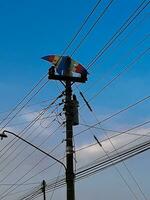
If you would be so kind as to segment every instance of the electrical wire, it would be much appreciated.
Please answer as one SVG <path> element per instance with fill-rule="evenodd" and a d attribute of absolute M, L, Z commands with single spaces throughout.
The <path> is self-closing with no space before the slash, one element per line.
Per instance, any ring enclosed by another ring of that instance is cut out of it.
<path fill-rule="evenodd" d="M 146 4 L 146 0 L 142 1 L 142 2 L 130 16 L 123 24 L 110 39 L 104 46 L 97 54 L 87 66 L 87 69 L 90 69 L 97 61 L 104 53 L 116 40 L 128 27 L 140 14 L 149 4 L 150 1 L 149 0 Z"/>
<path fill-rule="evenodd" d="M 89 176 L 93 175 L 107 168 L 108 167 L 113 166 L 113 165 L 118 163 L 123 160 L 126 159 L 130 158 L 149 149 L 150 147 L 150 141 L 141 144 L 129 149 L 125 151 L 121 152 L 119 156 L 111 156 L 111 157 L 109 160 L 108 158 L 104 160 L 99 160 L 95 165 L 91 165 L 90 167 L 85 166 L 85 168 L 84 169 L 77 172 L 75 177 L 75 181 L 78 181 L 88 177 Z M 32 195 L 33 193 L 35 198 L 41 195 L 38 193 L 38 191 L 33 190 L 32 193 L 27 196 L 21 197 L 23 198 L 18 198 L 18 200 L 29 200 Z M 59 180 L 57 183 L 57 189 L 64 186 L 65 184 L 65 177 L 60 175 Z M 54 179 L 47 185 L 47 189 L 45 190 L 49 191 L 53 190 L 54 186 L 56 182 L 56 179 Z"/>
<path fill-rule="evenodd" d="M 63 94 L 60 95 L 52 101 L 49 105 L 48 107 L 47 105 L 46 109 L 45 107 L 41 113 L 38 113 L 40 114 L 36 117 L 35 118 L 35 119 L 30 122 L 18 135 L 22 136 L 23 134 L 27 133 L 28 130 L 42 117 L 49 109 L 58 99 L 62 97 Z M 0 153 L 10 144 L 12 145 L 7 148 L 7 149 L 3 154 L 4 156 L 5 152 L 7 152 L 12 146 L 18 142 L 16 141 L 18 141 L 20 140 L 15 138 L 13 139 L 6 145 L 4 147 L 0 152 Z M 14 143 L 11 142 L 15 141 L 14 142 Z M 2 158 L 2 155 L 1 156 Z"/>
<path fill-rule="evenodd" d="M 60 175 L 62 168 L 62 166 L 60 166 L 60 168 L 58 172 L 58 173 L 54 187 L 52 191 L 52 193 L 50 197 L 50 200 L 52 200 L 54 195 L 54 193 L 56 189 L 57 181 L 58 183 Z M 65 156 L 65 155 L 64 154 L 64 156 Z"/>
<path fill-rule="evenodd" d="M 122 163 L 125 168 L 132 179 L 136 185 L 142 195 L 145 200 L 148 200 L 145 194 L 144 194 L 143 190 L 139 184 L 137 180 L 129 168 L 123 160 Z M 114 149 L 117 155 L 119 154 L 119 153 L 114 144 L 108 135 L 106 131 L 104 131 L 105 134 L 110 143 Z M 95 116 L 97 121 L 99 121 L 97 117 L 94 115 Z M 102 148 L 104 149 L 103 146 Z"/>
<path fill-rule="evenodd" d="M 125 73 L 129 70 L 130 70 L 131 67 L 138 61 L 147 53 L 149 52 L 150 48 L 148 48 L 139 55 L 132 61 L 126 66 L 124 67 L 122 71 L 112 78 L 109 82 L 105 84 L 105 86 L 94 95 L 87 101 L 89 102 L 91 101 L 99 95 L 108 87 L 121 76 L 125 74 L 123 73 Z"/>
<path fill-rule="evenodd" d="M 21 177 L 13 184 L 16 184 L 21 180 L 34 169 L 36 168 L 34 167 L 37 167 L 40 162 L 41 164 L 41 161 L 45 159 L 47 156 L 44 156 L 40 161 L 29 170 Z M 2 199 L 11 192 L 15 190 L 16 188 L 17 190 L 19 186 L 18 185 L 14 187 L 11 191 L 9 191 L 13 186 L 14 185 L 11 186 L 1 194 L 0 198 L 1 196 L 1 200 Z M 62 142 L 60 143 L 53 148 L 54 149 L 50 151 L 49 154 L 53 152 L 55 149 L 59 147 Z M 31 156 L 33 153 L 34 152 L 37 150 L 35 149 L 32 153 L 28 155 L 29 156 Z M 56 132 L 60 127 L 58 127 L 52 134 Z M 11 173 L 16 169 L 17 169 L 18 166 L 12 170 Z M 26 158 L 25 157 L 21 163 L 21 165 L 23 161 L 27 159 L 27 157 Z M 37 147 L 40 147 L 43 143 L 42 141 L 42 143 Z M 46 139 L 44 142 L 48 141 L 47 140 L 49 138 L 46 138 Z M 7 174 L 7 178 L 10 174 L 10 172 L 8 176 Z M 5 179 L 1 180 L 1 183 L 3 180 Z"/>
<path fill-rule="evenodd" d="M 100 75 L 94 83 L 85 90 L 84 89 L 84 93 L 93 88 L 93 86 L 98 85 L 98 84 L 101 80 L 105 79 L 106 75 L 112 74 L 113 71 L 118 68 L 118 66 L 122 65 L 120 64 L 118 64 L 118 59 L 117 62 L 117 63 L 112 66 L 107 73 L 106 73 L 102 76 Z M 124 60 L 125 60 L 130 56 L 133 51 L 134 53 L 136 49 L 137 51 L 137 47 L 138 47 L 150 37 L 150 34 L 147 34 L 146 36 L 133 47 L 119 59 L 120 61 L 121 60 L 123 56 Z"/>
<path fill-rule="evenodd" d="M 97 19 L 88 31 L 85 35 L 81 40 L 74 50 L 72 51 L 71 55 L 72 57 L 81 46 L 85 40 L 94 28 L 99 21 L 104 15 L 107 11 L 113 2 L 115 0 L 110 0 L 110 2 L 108 4 L 101 13 Z"/>
<path fill-rule="evenodd" d="M 115 117 L 120 114 L 124 112 L 129 110 L 130 109 L 143 102 L 149 99 L 150 97 L 150 96 L 147 96 L 143 98 L 132 104 L 131 104 L 124 108 L 109 116 L 103 119 L 98 123 L 96 123 L 92 125 L 88 128 L 82 131 L 80 131 L 80 132 L 75 134 L 75 136 L 79 135 L 84 132 L 94 127 L 99 124 L 101 124 L 113 118 L 114 117 Z M 147 123 L 146 121 L 145 123 Z M 148 122 L 149 124 L 149 121 Z"/>
<path fill-rule="evenodd" d="M 123 181 L 124 183 L 127 187 L 136 200 L 138 200 L 138 198 L 136 194 L 127 181 L 119 169 L 116 165 L 112 165 L 114 166 L 114 168 L 120 177 Z M 109 155 L 103 146 L 102 144 L 101 146 L 101 144 L 97 138 L 96 138 L 94 130 L 93 129 L 91 130 L 93 133 L 93 135 L 100 147 L 103 151 L 104 153 L 108 158 L 110 161 L 110 156 Z M 106 135 L 107 136 L 107 140 L 112 143 L 112 142 L 108 136 Z M 92 110 L 92 112 L 94 116 L 96 119 L 97 122 L 98 120 L 94 113 L 93 112 Z M 115 153 L 117 151 L 115 147 Z M 114 164 L 113 162 L 112 164 Z"/>
<path fill-rule="evenodd" d="M 72 44 L 76 39 L 77 37 L 80 33 L 90 18 L 97 8 L 101 2 L 103 0 L 98 0 L 96 4 L 95 4 L 93 8 L 90 12 L 85 18 L 83 22 L 78 30 L 75 34 L 72 39 L 64 50 L 62 54 L 63 56 L 65 54 L 68 49 L 69 49 Z"/>
<path fill-rule="evenodd" d="M 11 146 L 15 143 L 12 142 L 16 140 L 17 141 L 15 137 L 14 139 L 13 139 L 4 146 L 3 149 L 0 150 L 0 153 L 9 145 L 12 143 L 13 143 Z M 15 117 L 21 110 L 22 109 L 26 106 L 24 104 L 23 108 L 22 106 L 20 110 L 19 108 L 19 111 L 14 115 L 12 119 L 9 120 L 9 122 L 15 118 Z M 43 84 L 41 88 L 40 86 L 40 88 L 34 95 L 34 96 L 39 93 L 40 90 L 45 86 L 47 82 Z M 31 122 L 23 131 L 30 126 L 33 122 Z M 27 101 L 29 102 L 33 97 L 33 96 Z M 4 126 L 3 127 L 2 129 L 6 127 Z M 7 125 L 8 125 L 8 121 L 7 124 L 4 124 Z M 27 104 L 27 103 L 26 102 L 26 104 Z M 37 120 L 38 120 L 38 119 L 37 118 Z M 21 133 L 20 132 L 20 134 L 21 134 Z M 23 133 L 22 132 L 22 134 L 23 134 Z"/>
<path fill-rule="evenodd" d="M 21 105 L 21 102 L 22 104 L 24 100 L 35 90 L 40 83 L 44 80 L 47 75 L 47 74 L 43 76 L 37 83 L 25 96 L 17 105 L 13 108 L 3 120 L 3 121 L 0 122 L 0 126 L 4 121 L 6 121 L 11 114 Z M 3 129 L 2 127 L 1 131 Z"/>
<path fill-rule="evenodd" d="M 16 154 L 15 157 L 10 160 L 8 160 L 10 161 L 6 163 L 3 167 L 4 168 L 1 168 L 0 172 L 4 171 L 2 170 L 5 169 L 6 169 L 6 166 L 7 168 L 10 163 L 11 165 L 13 161 L 14 162 L 19 155 L 23 152 L 24 152 L 24 151 L 28 145 L 25 145 L 23 149 Z M 13 155 L 11 154 L 14 154 L 19 147 L 23 145 L 20 143 L 13 151 L 12 153 L 11 151 L 11 153 L 7 155 L 3 161 L 1 161 L 1 166 L 3 162 L 11 156 Z M 36 139 L 37 141 L 37 138 L 41 136 L 41 132 L 43 133 L 44 131 L 40 131 L 31 141 L 32 144 Z M 27 138 L 31 137 L 32 134 L 37 130 L 38 130 L 41 125 L 40 123 L 39 126 L 36 127 L 30 134 L 31 135 L 29 135 L 24 139 L 29 139 Z M 48 125 L 50 126 L 54 121 L 54 120 Z M 45 130 L 46 132 L 46 129 Z"/>

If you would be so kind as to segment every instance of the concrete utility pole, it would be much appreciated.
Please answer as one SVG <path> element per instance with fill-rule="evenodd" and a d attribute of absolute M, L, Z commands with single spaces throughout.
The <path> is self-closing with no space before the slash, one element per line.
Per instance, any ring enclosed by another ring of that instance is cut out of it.
<path fill-rule="evenodd" d="M 66 174 L 67 192 L 67 200 L 75 200 L 75 195 L 74 180 L 75 178 L 73 166 L 74 165 L 73 160 L 73 125 L 73 115 L 72 100 L 72 96 L 71 81 L 66 81 L 66 85 L 65 94 L 66 95 L 65 100 L 65 107 L 64 107 L 66 118 L 66 169 Z"/>
<path fill-rule="evenodd" d="M 46 200 L 46 182 L 47 181 L 43 180 L 42 185 L 43 198 L 45 200 Z"/>
<path fill-rule="evenodd" d="M 64 92 L 65 98 L 65 103 L 64 108 L 66 119 L 66 174 L 67 194 L 67 200 L 75 200 L 75 183 L 74 165 L 74 161 L 73 156 L 74 158 L 73 141 L 73 126 L 78 125 L 78 102 L 75 95 L 72 95 L 72 84 L 76 82 L 79 82 L 84 83 L 87 79 L 87 77 L 86 76 L 76 77 L 65 75 L 65 73 L 62 75 L 56 75 L 55 72 L 54 66 L 49 69 L 49 79 L 54 80 L 58 80 L 62 82 L 65 87 L 65 94 Z M 71 59 L 69 56 L 67 59 Z"/>
<path fill-rule="evenodd" d="M 20 139 L 34 148 L 38 150 L 57 162 L 63 166 L 65 170 L 66 174 L 67 194 L 67 200 L 75 200 L 75 186 L 74 181 L 75 183 L 74 164 L 73 160 L 74 162 L 73 156 L 74 158 L 73 141 L 73 126 L 77 125 L 79 124 L 78 115 L 78 108 L 79 104 L 77 100 L 75 95 L 72 95 L 72 84 L 76 82 L 85 83 L 87 80 L 87 74 L 86 69 L 85 69 L 78 63 L 77 73 L 82 72 L 80 73 L 81 77 L 75 77 L 69 74 L 68 73 L 71 62 L 71 58 L 68 56 L 66 57 L 65 58 L 65 63 L 63 60 L 63 67 L 68 70 L 66 70 L 62 75 L 59 75 L 55 74 L 55 66 L 52 66 L 49 70 L 49 74 L 48 78 L 51 80 L 58 80 L 64 85 L 65 89 L 65 94 L 64 92 L 65 98 L 65 103 L 64 108 L 66 119 L 66 140 L 65 138 L 66 144 L 66 165 L 58 159 L 26 140 L 15 133 L 10 131 L 4 130 L 2 134 L 0 134 L 1 139 L 5 138 L 8 136 L 4 133 L 8 133 Z M 46 200 L 46 193 L 45 191 L 46 187 L 46 183 L 43 179 L 42 186 L 42 190 L 44 198 L 44 200 Z"/>

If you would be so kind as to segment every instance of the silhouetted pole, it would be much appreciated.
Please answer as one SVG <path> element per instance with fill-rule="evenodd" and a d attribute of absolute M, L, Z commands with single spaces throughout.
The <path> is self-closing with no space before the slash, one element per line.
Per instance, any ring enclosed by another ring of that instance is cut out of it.
<path fill-rule="evenodd" d="M 65 94 L 64 92 L 65 98 L 65 103 L 64 108 L 66 119 L 66 175 L 67 195 L 67 200 L 75 200 L 75 186 L 74 181 L 75 183 L 74 164 L 73 160 L 74 162 L 73 156 L 74 158 L 73 145 L 73 126 L 78 125 L 78 102 L 75 95 L 72 95 L 72 84 L 76 82 L 85 83 L 87 79 L 87 74 L 88 74 L 86 70 L 81 64 L 77 63 L 75 64 L 71 57 L 67 56 L 61 56 L 55 64 L 53 62 L 55 59 L 53 55 L 51 56 L 46 56 L 42 58 L 45 60 L 51 62 L 55 65 L 49 68 L 48 78 L 51 80 L 59 80 L 65 87 Z M 74 72 L 78 73 L 80 74 L 79 78 L 78 76 L 73 76 L 72 71 L 74 68 Z M 74 63 L 72 66 L 72 62 Z"/>
<path fill-rule="evenodd" d="M 43 196 L 44 200 L 46 200 L 46 183 L 44 179 L 42 183 L 42 188 Z"/>
<path fill-rule="evenodd" d="M 73 166 L 73 146 L 73 113 L 72 100 L 72 96 L 71 81 L 66 81 L 65 96 L 65 105 L 64 110 L 65 108 L 66 122 L 66 174 L 67 192 L 67 200 L 75 200 L 75 195 L 74 180 L 75 178 Z"/>

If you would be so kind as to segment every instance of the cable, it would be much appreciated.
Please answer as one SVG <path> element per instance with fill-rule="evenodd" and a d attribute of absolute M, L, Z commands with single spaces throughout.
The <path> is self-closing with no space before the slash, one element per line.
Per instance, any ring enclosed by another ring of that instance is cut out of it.
<path fill-rule="evenodd" d="M 143 143 L 120 153 L 120 155 L 118 156 L 111 156 L 111 158 L 109 159 L 101 160 L 94 165 L 90 165 L 90 167 L 85 166 L 85 168 L 84 169 L 77 172 L 75 177 L 76 177 L 75 181 L 78 181 L 84 179 L 82 178 L 87 178 L 87 177 L 95 174 L 113 165 L 118 163 L 123 160 L 130 158 L 149 149 L 150 147 L 150 141 Z M 31 194 L 28 194 L 28 196 L 25 196 L 21 198 L 18 198 L 18 200 L 29 200 L 31 196 L 37 197 L 41 194 L 38 193 L 38 191 L 33 190 Z M 56 186 L 57 189 L 64 186 L 65 184 L 65 178 L 64 176 L 60 176 Z M 53 190 L 54 186 L 55 188 L 56 179 L 56 178 L 50 182 L 47 186 L 46 190 L 49 191 Z M 113 162 L 114 164 L 111 163 Z"/>
<path fill-rule="evenodd" d="M 76 47 L 71 54 L 72 57 L 75 53 L 80 47 L 85 40 L 88 36 L 90 33 L 94 28 L 99 21 L 104 15 L 107 11 L 113 2 L 115 0 L 110 0 L 110 2 L 108 4 L 101 13 L 97 19 L 91 27 L 86 34 L 79 43 Z"/>
<path fill-rule="evenodd" d="M 23 108 L 30 102 L 33 98 L 34 97 L 42 90 L 40 89 L 43 89 L 48 82 L 47 80 L 38 90 L 25 104 L 20 108 L 8 122 L 2 127 L 0 131 L 1 131 L 12 121 Z"/>
<path fill-rule="evenodd" d="M 96 123 L 92 125 L 88 128 L 84 130 L 79 132 L 80 133 L 75 134 L 75 136 L 79 135 L 84 132 L 94 127 L 99 124 L 101 124 L 105 122 L 118 115 L 121 114 L 121 113 L 126 111 L 130 109 L 143 102 L 146 100 L 148 100 L 150 97 L 150 95 L 145 97 L 144 98 L 139 100 L 136 102 L 132 104 L 131 104 L 128 106 L 113 114 L 105 118 L 98 123 Z"/>
<path fill-rule="evenodd" d="M 100 4 L 101 0 L 99 0 L 94 7 L 90 13 L 85 19 L 83 23 L 76 34 L 75 35 L 68 45 L 64 50 L 62 54 L 64 54 L 68 49 L 76 38 L 81 31 L 84 26 L 87 22 L 98 6 Z M 43 77 L 45 78 L 47 74 Z M 21 101 L 20 105 L 22 103 Z M 40 83 L 42 80 L 41 78 L 41 80 Z"/>
<path fill-rule="evenodd" d="M 5 168 L 6 170 L 6 166 L 7 168 L 10 163 L 11 165 L 13 161 L 15 161 L 18 156 L 26 149 L 28 145 L 25 145 L 23 149 L 16 154 L 15 157 L 10 160 L 8 160 L 10 161 L 6 163 L 0 171 L 1 173 Z M 1 164 L 7 159 L 11 156 L 12 156 L 12 153 L 14 153 L 19 147 L 20 146 L 22 145 L 20 144 L 19 144 L 16 149 L 13 150 L 13 152 L 11 152 L 11 154 L 9 154 L 2 162 L 1 160 Z M 31 141 L 32 144 L 36 138 L 37 139 L 41 134 L 41 132 L 43 133 L 44 131 L 39 132 L 37 136 L 34 137 Z M 40 145 L 40 146 L 46 142 L 47 140 L 53 133 L 47 137 Z M 32 134 L 38 129 L 40 125 L 39 126 L 35 128 L 29 136 L 31 136 L 31 134 Z M 24 161 L 31 156 L 31 152 L 24 160 Z M 26 138 L 28 138 L 27 136 Z M 33 152 L 32 153 L 33 155 Z"/>
<path fill-rule="evenodd" d="M 48 106 L 44 109 L 43 110 L 39 115 L 26 126 L 19 134 L 21 136 L 27 132 L 41 117 L 46 113 L 44 112 L 47 112 L 50 107 L 60 98 L 61 98 L 63 94 L 60 95 L 52 101 L 49 105 L 50 106 Z M 0 152 L 2 152 L 10 143 L 11 145 L 12 146 L 8 146 L 10 147 L 2 154 L 4 155 L 6 151 L 8 151 L 15 143 L 16 145 L 17 140 L 18 141 L 20 140 L 15 138 L 13 139 L 6 145 L 5 146 Z M 11 143 L 15 140 L 16 141 L 12 144 Z"/>
<path fill-rule="evenodd" d="M 7 174 L 4 178 L 0 180 L 1 184 L 8 176 L 9 178 L 9 175 L 13 173 L 19 166 L 21 166 L 22 163 L 34 154 L 37 150 L 38 149 L 35 149 L 25 157 L 14 169 L 10 169 L 12 170 L 8 173 Z M 53 134 L 61 127 L 59 127 L 49 135 L 47 135 L 49 136 L 45 138 L 47 139 L 43 139 L 45 140 L 41 142 L 37 147 L 41 147 Z M 46 157 L 48 156 L 44 156 L 44 160 Z M 42 159 L 43 161 L 43 157 L 40 161 L 40 163 Z M 50 153 L 52 153 L 51 151 Z"/>
<path fill-rule="evenodd" d="M 147 48 L 146 50 L 139 55 L 131 62 L 126 66 L 124 67 L 122 71 L 112 78 L 103 88 L 92 97 L 90 98 L 88 102 L 92 101 L 94 98 L 95 98 L 101 93 L 109 86 L 121 76 L 125 74 L 123 73 L 125 73 L 138 61 L 150 50 L 150 48 Z"/>
<path fill-rule="evenodd" d="M 27 145 L 25 145 L 23 149 L 15 155 L 15 157 L 6 164 L 0 171 L 1 172 L 4 168 L 5 170 L 5 167 L 9 165 L 10 162 L 12 165 L 12 161 L 13 161 L 25 150 Z M 8 157 L 4 157 L 6 158 L 2 161 L 1 161 L 0 165 L 1 164 L 7 159 L 11 156 L 13 156 L 11 155 L 15 153 L 15 151 L 23 144 L 20 143 L 13 151 L 12 153 L 11 151 L 11 153 L 6 156 Z M 40 122 L 39 126 L 36 127 L 30 134 L 31 135 L 29 135 L 24 139 L 29 139 L 27 138 L 31 137 L 32 134 L 37 130 L 38 130 L 41 125 L 41 124 Z M 31 143 L 35 141 L 34 140 L 38 138 L 41 134 L 41 132 L 39 132 L 31 141 Z M 54 121 L 53 119 L 52 122 L 48 125 L 50 126 Z M 2 157 L 1 155 L 0 159 Z M 8 149 L 7 150 L 8 152 Z"/>
<path fill-rule="evenodd" d="M 114 165 L 113 161 L 112 164 L 114 167 L 114 168 L 121 178 L 127 187 L 134 197 L 134 198 L 138 200 L 139 199 L 136 194 L 128 183 L 127 181 L 122 174 L 119 169 L 116 165 Z M 110 156 L 108 154 L 105 150 L 103 146 L 100 148 L 102 148 L 104 152 L 107 156 L 110 161 Z"/>
<path fill-rule="evenodd" d="M 65 53 L 75 40 L 82 30 L 85 25 L 88 21 L 97 8 L 101 2 L 103 0 L 98 0 L 98 1 L 94 6 L 90 13 L 86 16 L 82 24 L 78 30 L 75 34 L 74 36 L 67 46 L 64 50 L 62 54 L 63 56 Z"/>
<path fill-rule="evenodd" d="M 104 53 L 113 43 L 128 27 L 136 18 L 137 16 L 138 18 L 138 14 L 139 16 L 141 12 L 148 6 L 149 2 L 149 0 L 146 4 L 144 3 L 147 1 L 145 0 L 143 1 L 142 2 L 130 16 L 123 24 L 110 39 L 104 46 L 97 54 L 88 65 L 87 68 L 88 69 L 92 67 L 95 63 Z M 144 6 L 143 8 L 141 8 L 144 5 L 142 4 L 145 4 Z M 141 9 L 142 10 L 138 11 L 140 9 L 140 7 Z M 131 22 L 130 20 L 131 18 Z"/>
<path fill-rule="evenodd" d="M 35 90 L 35 87 L 36 89 L 38 85 L 44 80 L 47 75 L 47 74 L 43 76 L 37 83 L 27 94 L 28 95 L 24 95 L 26 96 L 15 106 L 3 120 L 3 121 L 0 122 L 0 126 L 5 120 L 6 122 L 6 118 L 7 120 L 8 118 L 19 106 L 19 104 L 20 106 L 22 102 Z M 1 128 L 0 132 L 2 130 Z"/>
<path fill-rule="evenodd" d="M 31 169 L 26 172 L 22 177 L 17 180 L 14 184 L 16 184 L 29 173 L 36 167 L 37 167 L 37 165 L 48 156 L 44 156 L 38 163 L 38 164 L 34 165 Z M 19 187 L 18 185 L 16 186 L 15 186 L 13 190 L 9 191 L 13 186 L 11 186 L 1 194 L 1 199 L 2 199 L 11 192 L 15 190 L 15 189 Z M 59 147 L 61 143 L 57 145 L 53 148 L 54 149 L 49 152 L 50 153 L 52 153 L 57 147 L 58 149 L 58 145 Z M 60 127 L 58 127 L 52 134 L 57 131 Z M 35 153 L 36 149 L 35 149 L 29 156 L 33 154 L 34 151 Z M 43 142 L 38 146 L 39 148 L 43 143 Z M 48 138 L 47 137 L 45 141 L 47 141 Z M 26 158 L 22 161 L 23 163 Z M 12 173 L 14 169 L 10 172 Z M 3 180 L 5 179 L 1 180 L 1 183 Z M 10 176 L 10 173 L 9 174 Z"/>
<path fill-rule="evenodd" d="M 59 170 L 58 173 L 54 187 L 52 191 L 52 193 L 50 199 L 51 200 L 53 199 L 51 198 L 53 198 L 56 187 L 57 183 L 59 180 L 60 175 L 62 168 L 62 167 L 61 165 Z M 64 154 L 64 156 L 65 156 L 65 155 Z"/>
<path fill-rule="evenodd" d="M 123 175 L 120 171 L 118 167 L 114 165 L 113 164 L 114 168 L 121 178 L 129 190 L 135 198 L 135 199 L 139 199 L 138 198 L 136 194 L 126 180 Z M 100 149 L 101 147 L 103 151 L 110 161 L 110 157 L 106 150 L 104 148 L 102 144 L 101 146 L 101 144 L 97 138 L 96 137 L 94 132 L 93 135 L 100 147 Z M 94 114 L 94 117 L 95 117 L 98 122 L 98 119 L 97 118 Z M 111 141 L 110 138 L 109 140 L 107 136 L 107 140 Z M 93 112 L 92 110 L 93 115 L 94 113 Z M 116 152 L 116 149 L 115 150 Z"/>
<path fill-rule="evenodd" d="M 87 15 L 83 23 L 77 32 L 67 46 L 64 50 L 62 54 L 63 55 L 68 49 L 72 44 L 82 30 L 84 26 L 88 21 L 89 19 L 92 15 L 101 2 L 103 0 L 99 0 L 95 5 L 92 10 L 89 14 L 88 17 Z M 47 74 L 43 76 L 42 79 L 41 78 L 38 82 L 26 96 L 15 106 L 5 118 L 3 121 L 4 122 L 12 113 L 12 112 L 16 110 L 17 107 L 18 109 L 18 107 L 34 90 L 44 79 L 47 75 Z M 0 124 L 1 126 L 2 121 Z"/>
<path fill-rule="evenodd" d="M 128 145 L 136 141 L 134 139 L 133 141 L 128 143 L 129 144 L 124 145 L 118 149 L 120 149 L 123 148 Z M 99 172 L 99 171 L 98 169 L 95 173 Z M 65 181 L 63 185 L 61 183 L 62 186 L 65 185 Z M 114 153 L 114 149 L 111 153 L 110 151 L 110 155 L 113 151 Z M 77 151 L 81 151 L 79 150 L 81 149 L 77 150 Z M 23 198 L 24 199 L 19 199 L 21 200 L 25 199 Z M 141 135 L 140 139 L 142 137 Z M 136 139 L 137 140 L 140 138 Z M 61 182 L 63 181 L 58 181 Z M 56 164 L 55 162 L 54 164 Z M 85 178 L 84 176 L 83 178 Z M 141 150 L 141 152 L 142 152 L 142 151 Z M 102 167 L 102 169 L 103 169 L 103 168 Z M 77 172 L 77 174 L 78 174 L 78 173 Z M 38 175 L 38 174 L 37 173 L 37 175 Z M 92 175 L 92 174 L 91 173 L 91 175 Z M 29 180 L 29 179 L 28 178 L 28 180 Z M 65 180 L 65 179 L 64 178 L 64 180 Z M 58 186 L 57 187 L 58 189 Z"/>
<path fill-rule="evenodd" d="M 41 107 L 40 109 L 33 111 L 25 112 L 16 116 L 16 118 L 26 115 L 31 114 L 35 114 L 33 113 L 37 114 L 36 113 L 41 111 Z M 31 104 L 28 106 L 26 104 L 26 108 L 27 107 L 34 105 L 36 104 Z M 11 119 L 11 117 L 8 117 L 8 119 Z M 48 103 L 50 100 L 47 100 Z M 0 123 L 2 120 L 4 119 L 0 120 Z M 42 102 L 42 101 L 41 100 L 41 102 Z M 44 101 L 43 100 L 43 102 L 44 102 Z M 46 106 L 46 105 L 45 104 L 45 106 Z"/>
<path fill-rule="evenodd" d="M 45 83 L 44 83 L 36 93 L 31 97 L 23 107 L 20 108 L 22 109 L 18 109 L 20 110 L 14 115 L 12 119 L 8 120 L 10 121 L 6 123 L 5 126 L 2 127 L 2 129 L 5 128 L 6 125 L 8 125 L 8 123 L 16 117 L 16 116 L 25 106 L 36 94 L 38 94 L 41 89 L 45 86 L 47 82 Z M 3 147 L 3 148 L 0 152 L 1 153 L 7 146 L 13 142 L 16 138 L 12 139 L 9 143 L 6 143 L 8 144 Z M 30 124 L 31 124 L 31 123 L 30 122 Z M 28 127 L 28 126 L 27 125 L 27 127 Z M 23 131 L 24 131 L 24 130 L 23 129 Z"/>
<path fill-rule="evenodd" d="M 92 87 L 98 84 L 98 83 L 106 77 L 106 75 L 112 74 L 112 73 L 117 67 L 121 65 L 122 64 L 118 64 L 118 60 L 117 59 L 117 63 L 112 66 L 107 73 L 102 76 L 101 75 L 96 79 L 98 80 L 94 81 L 94 83 L 89 87 L 85 90 L 84 89 L 84 93 L 88 91 L 89 89 L 94 88 Z M 136 52 L 135 51 L 139 45 L 140 45 L 147 40 L 150 36 L 150 34 L 147 34 L 141 41 L 136 44 L 137 45 L 133 47 L 126 53 L 121 57 L 122 58 L 122 57 L 126 59 L 123 60 L 125 60 L 130 56 L 132 52 Z M 120 59 L 118 59 L 120 60 L 122 59 Z"/>
<path fill-rule="evenodd" d="M 122 163 L 125 168 L 132 179 L 141 193 L 144 199 L 147 200 L 148 200 L 143 191 L 137 180 L 129 168 L 123 160 Z M 104 131 L 107 138 L 114 149 L 117 155 L 119 154 L 119 153 L 114 144 L 111 140 L 107 133 L 105 132 L 107 131 Z"/>

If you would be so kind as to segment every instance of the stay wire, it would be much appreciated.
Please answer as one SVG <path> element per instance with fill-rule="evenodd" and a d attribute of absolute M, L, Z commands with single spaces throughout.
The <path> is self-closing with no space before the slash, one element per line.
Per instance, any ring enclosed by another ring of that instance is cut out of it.
<path fill-rule="evenodd" d="M 122 174 L 119 169 L 116 165 L 114 165 L 113 161 L 112 163 L 116 171 L 119 175 L 125 184 L 128 188 L 129 190 L 132 194 L 136 200 L 140 199 L 137 197 L 136 191 L 135 193 L 134 191 L 129 184 L 125 178 Z M 110 159 L 110 157 L 106 151 L 105 151 L 104 147 L 101 147 L 109 159 Z"/>

